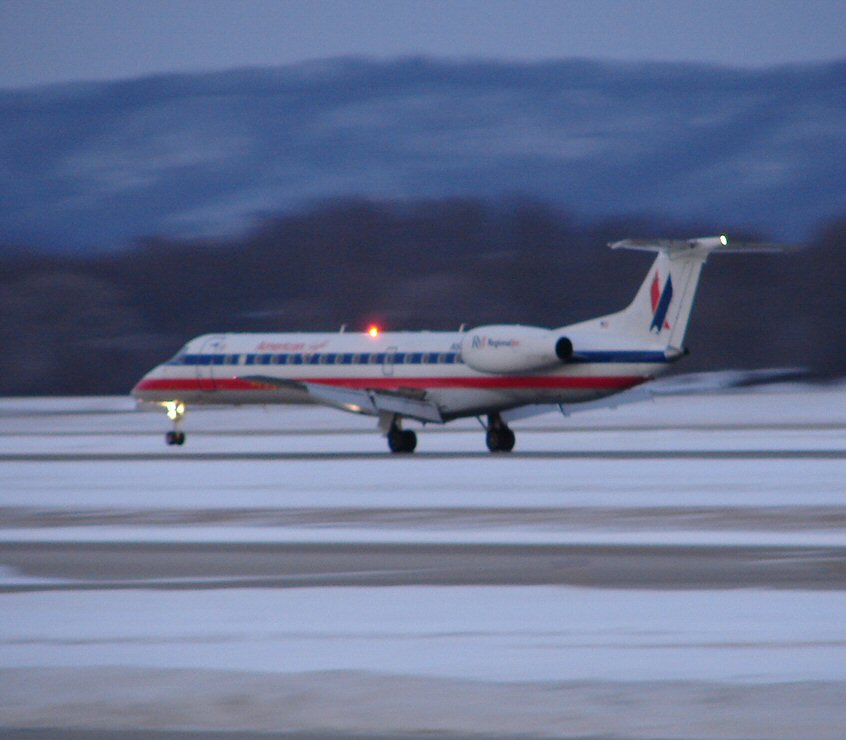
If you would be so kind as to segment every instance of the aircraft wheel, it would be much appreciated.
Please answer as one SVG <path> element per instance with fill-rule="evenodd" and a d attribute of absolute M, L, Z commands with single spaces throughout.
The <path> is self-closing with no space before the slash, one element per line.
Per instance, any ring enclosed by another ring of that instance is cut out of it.
<path fill-rule="evenodd" d="M 387 436 L 389 448 L 392 453 L 410 453 L 414 451 L 416 447 L 417 440 L 415 432 L 408 430 L 404 430 L 394 427 L 389 432 Z"/>
<path fill-rule="evenodd" d="M 180 446 L 184 444 L 186 437 L 185 432 L 179 432 L 172 430 L 167 432 L 165 436 L 166 444 L 170 446 L 176 445 Z"/>
<path fill-rule="evenodd" d="M 513 450 L 516 439 L 514 432 L 506 426 L 500 427 L 492 427 L 487 431 L 486 438 L 486 442 L 488 449 L 492 452 L 509 452 Z"/>
<path fill-rule="evenodd" d="M 417 441 L 416 432 L 409 430 L 404 430 L 402 434 L 403 440 L 404 451 L 410 453 L 414 452 L 416 448 Z"/>

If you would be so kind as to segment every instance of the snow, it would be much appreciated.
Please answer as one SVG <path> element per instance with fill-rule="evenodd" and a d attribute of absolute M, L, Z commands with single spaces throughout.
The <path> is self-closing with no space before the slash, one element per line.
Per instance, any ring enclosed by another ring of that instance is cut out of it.
<path fill-rule="evenodd" d="M 0 544 L 14 549 L 15 543 L 328 543 L 698 545 L 711 547 L 761 545 L 796 547 L 846 547 L 846 386 L 774 386 L 745 392 L 667 396 L 648 403 L 565 418 L 552 414 L 515 423 L 518 455 L 488 456 L 476 420 L 420 430 L 419 456 L 389 457 L 371 419 L 318 408 L 190 410 L 186 420 L 189 442 L 179 450 L 163 446 L 164 415 L 134 412 L 128 399 L 0 399 Z M 80 727 L 133 705 L 120 692 L 137 670 L 188 671 L 188 675 L 310 676 L 326 688 L 317 712 L 324 712 L 365 676 L 537 684 L 540 697 L 552 681 L 632 683 L 704 681 L 749 686 L 825 681 L 841 693 L 846 679 L 846 592 L 834 590 L 623 590 L 544 586 L 229 588 L 213 577 L 138 581 L 137 588 L 110 589 L 110 583 L 41 578 L 16 571 L 0 560 L 0 674 L 34 682 L 12 716 L 21 724 L 64 712 L 52 694 L 65 680 L 55 670 L 87 671 L 97 696 L 74 685 Z M 822 700 L 798 716 L 796 736 L 833 736 L 842 702 L 819 713 Z M 668 736 L 684 734 L 687 717 L 715 715 L 700 695 L 683 704 Z M 451 727 L 489 727 L 484 699 Z M 542 726 L 550 734 L 569 734 L 552 699 Z M 687 457 L 603 458 L 601 452 L 691 452 Z M 302 457 L 227 459 L 225 454 L 296 452 Z M 593 456 L 523 457 L 519 452 L 587 452 Z M 657 736 L 663 714 L 658 708 L 641 736 Z M 774 725 L 752 724 L 740 735 L 772 735 Z M 696 456 L 696 452 L 756 452 L 743 458 Z M 162 698 L 151 689 L 148 717 L 156 718 Z M 196 726 L 206 710 L 180 707 Z M 212 688 L 207 702 L 217 705 L 227 696 Z M 702 724 L 701 736 L 718 736 L 717 725 Z M 604 734 L 596 722 L 579 734 Z M 375 724 L 413 731 L 419 725 Z M 324 727 L 306 718 L 301 728 Z M 764 698 L 754 711 L 768 714 Z M 116 689 L 102 689 L 106 674 Z"/>
<path fill-rule="evenodd" d="M 4 594 L 0 614 L 0 665 L 7 667 L 66 666 L 132 666 L 166 668 L 294 673 L 329 670 L 358 671 L 499 681 L 620 680 L 698 680 L 759 683 L 846 679 L 846 593 L 746 591 L 612 591 L 558 587 L 394 587 L 337 589 L 325 588 L 278 590 L 144 591 Z"/>
<path fill-rule="evenodd" d="M 647 546 L 730 547 L 747 546 L 770 547 L 846 547 L 846 532 L 757 532 L 742 530 L 687 532 L 645 531 L 631 532 L 554 531 L 526 528 L 495 529 L 478 531 L 468 528 L 447 531 L 418 528 L 391 527 L 388 531 L 372 528 L 325 524 L 299 528 L 254 526 L 132 527 L 105 526 L 85 527 L 16 528 L 0 532 L 0 542 L 142 543 L 249 544 L 364 544 L 393 545 L 398 544 L 421 545 L 564 545 Z"/>
<path fill-rule="evenodd" d="M 237 460 L 186 458 L 183 449 L 166 448 L 155 429 L 167 426 L 160 414 L 135 413 L 128 398 L 87 399 L 0 399 L 0 436 L 4 453 L 23 456 L 0 464 L 0 505 L 6 512 L 30 514 L 22 524 L 9 515 L 0 527 L 0 542 L 278 542 L 413 543 L 845 546 L 846 534 L 836 515 L 846 502 L 846 456 L 798 458 L 794 457 L 613 459 L 568 457 L 562 459 L 513 456 L 453 457 L 347 457 L 349 451 L 383 449 L 384 441 L 372 429 L 372 419 L 314 407 L 207 409 L 188 414 L 197 426 L 184 450 L 203 453 L 269 450 L 306 451 L 305 458 Z M 518 432 L 519 449 L 605 452 L 641 450 L 730 450 L 795 451 L 846 450 L 846 385 L 816 386 L 787 385 L 721 393 L 659 397 L 655 402 L 583 414 L 578 425 L 553 413 L 533 420 Z M 442 427 L 426 427 L 419 447 L 425 450 L 477 451 L 483 434 L 473 419 Z M 26 460 L 30 451 L 82 454 L 125 451 L 121 460 L 52 461 Z M 269 526 L 261 520 L 269 512 L 327 512 L 324 520 Z M 232 518 L 226 525 L 179 521 L 188 512 L 213 512 Z M 559 514 L 546 523 L 541 516 L 517 525 L 507 519 L 534 510 Z M 108 513 L 111 520 L 83 526 L 73 517 L 83 512 Z M 571 516 L 580 511 L 599 512 L 591 524 Z M 402 519 L 375 518 L 374 512 L 405 513 Z M 168 454 L 150 461 L 136 455 L 153 450 Z M 308 453 L 335 450 L 338 456 L 309 459 Z M 139 520 L 139 511 L 159 515 L 156 524 Z M 743 510 L 749 512 L 745 525 L 731 525 Z M 358 512 L 357 518 L 346 522 L 337 512 Z M 437 513 L 437 522 L 426 521 L 425 511 Z M 637 512 L 638 522 L 622 515 Z"/>
<path fill-rule="evenodd" d="M 265 461 L 106 461 L 95 464 L 71 462 L 7 462 L 0 464 L 0 485 L 2 506 L 162 508 L 183 509 L 203 508 L 330 507 L 435 507 L 538 508 L 560 506 L 670 507 L 713 506 L 822 506 L 843 504 L 845 460 L 592 460 L 588 459 L 538 460 L 515 457 L 474 460 L 430 460 L 423 457 L 380 460 L 358 460 L 340 459 Z"/>

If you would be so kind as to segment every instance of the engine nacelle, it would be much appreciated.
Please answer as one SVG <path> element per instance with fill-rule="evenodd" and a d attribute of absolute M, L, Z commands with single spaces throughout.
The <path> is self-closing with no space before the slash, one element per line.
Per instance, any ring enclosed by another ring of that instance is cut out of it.
<path fill-rule="evenodd" d="M 495 325 L 476 328 L 466 334 L 462 340 L 461 355 L 464 363 L 474 370 L 481 372 L 505 374 L 541 370 L 567 362 L 573 356 L 573 344 L 568 338 L 550 330 L 537 327 L 517 325 Z"/>

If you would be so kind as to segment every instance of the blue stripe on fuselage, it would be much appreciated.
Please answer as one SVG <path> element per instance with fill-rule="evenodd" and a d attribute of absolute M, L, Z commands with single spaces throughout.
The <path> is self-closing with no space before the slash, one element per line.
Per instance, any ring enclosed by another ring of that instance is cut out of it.
<path fill-rule="evenodd" d="M 380 365 L 386 361 L 385 353 L 333 353 L 329 354 L 315 353 L 307 357 L 300 354 L 213 354 L 192 354 L 180 355 L 168 361 L 167 365 L 299 365 L 307 364 L 316 365 L 339 365 L 343 364 Z M 578 351 L 564 364 L 607 363 L 665 363 L 670 362 L 663 351 L 625 350 L 603 350 L 599 351 Z M 460 364 L 462 361 L 458 353 L 395 353 L 393 365 Z M 354 357 L 358 361 L 353 363 Z"/>
<path fill-rule="evenodd" d="M 575 363 L 665 363 L 670 362 L 664 352 L 660 351 L 589 351 L 577 351 L 568 362 Z"/>

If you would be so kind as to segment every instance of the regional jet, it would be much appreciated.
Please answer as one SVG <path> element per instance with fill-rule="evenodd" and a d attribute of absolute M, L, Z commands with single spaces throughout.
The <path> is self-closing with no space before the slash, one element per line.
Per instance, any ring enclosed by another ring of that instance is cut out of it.
<path fill-rule="evenodd" d="M 405 420 L 441 424 L 463 417 L 479 417 L 486 432 L 486 445 L 491 452 L 510 452 L 516 436 L 508 424 L 528 409 L 596 402 L 655 379 L 686 353 L 684 340 L 703 264 L 713 252 L 777 251 L 781 245 L 753 243 L 733 244 L 725 235 L 685 240 L 622 240 L 608 246 L 658 253 L 632 303 L 622 311 L 554 329 L 522 325 L 490 325 L 454 332 L 383 332 L 374 326 L 365 332 L 257 334 L 253 333 L 206 334 L 189 341 L 175 356 L 147 373 L 131 392 L 140 404 L 158 404 L 174 424 L 165 439 L 169 445 L 184 445 L 186 436 L 180 424 L 189 405 L 316 403 L 375 417 L 392 453 L 412 453 L 417 445 L 416 433 L 402 426 Z"/>

